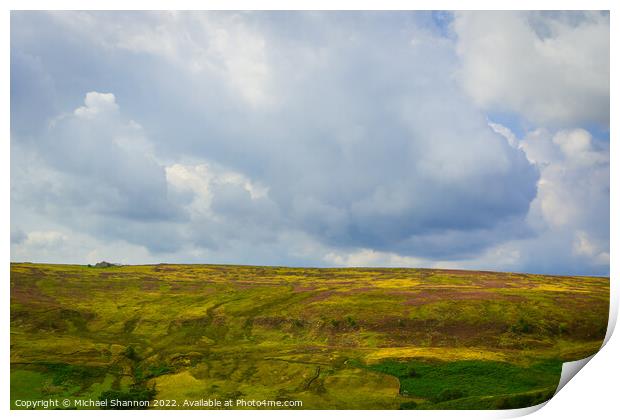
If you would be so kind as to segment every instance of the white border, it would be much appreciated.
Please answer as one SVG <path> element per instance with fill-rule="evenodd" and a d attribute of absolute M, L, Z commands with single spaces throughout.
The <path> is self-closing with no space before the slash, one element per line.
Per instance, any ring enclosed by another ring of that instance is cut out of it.
<path fill-rule="evenodd" d="M 382 1 L 360 0 L 355 1 L 299 0 L 290 1 L 276 0 L 178 0 L 174 2 L 159 0 L 144 2 L 129 0 L 91 0 L 87 2 L 75 0 L 58 0 L 54 2 L 40 0 L 22 1 L 9 0 L 3 2 L 3 12 L 0 18 L 0 34 L 3 56 L 0 90 L 1 105 L 0 126 L 3 137 L 0 153 L 2 216 L 0 251 L 4 262 L 2 280 L 2 301 L 6 304 L 2 312 L 2 355 L 5 362 L 0 364 L 2 374 L 0 408 L 14 418 L 35 418 L 42 414 L 46 418 L 67 418 L 82 417 L 84 412 L 59 411 L 29 412 L 9 410 L 9 331 L 10 213 L 9 125 L 10 87 L 9 68 L 10 46 L 10 10 L 58 9 L 63 10 L 81 9 L 110 10 L 163 10 L 167 9 L 184 10 L 278 10 L 383 10 L 493 10 L 497 9 L 518 10 L 611 10 L 611 40 L 616 39 L 617 9 L 612 1 L 592 0 L 588 1 L 576 0 L 504 0 L 500 2 L 487 0 L 466 1 L 446 0 L 386 0 Z M 620 371 L 616 355 L 620 346 L 617 338 L 609 337 L 606 345 L 579 374 L 577 379 L 569 382 L 543 409 L 532 414 L 530 418 L 549 419 L 611 418 L 617 411 L 617 396 L 615 391 Z M 344 416 L 364 419 L 388 416 L 395 418 L 455 418 L 462 419 L 503 418 L 526 414 L 521 410 L 509 411 L 329 411 L 299 411 L 294 413 L 279 411 L 211 411 L 207 413 L 202 411 L 175 413 L 184 417 L 203 419 L 207 416 L 222 419 L 236 418 L 247 414 L 260 419 L 289 418 L 292 414 L 297 418 L 313 418 L 317 416 L 332 418 Z M 610 221 L 611 249 L 612 307 L 610 313 L 610 332 L 615 324 L 618 311 L 618 289 L 615 280 L 619 274 L 614 252 L 618 243 L 618 224 L 613 216 Z M 617 148 L 611 140 L 611 215 L 620 214 L 617 191 L 618 171 L 616 167 Z M 615 134 L 617 113 L 616 102 L 617 84 L 611 79 L 611 133 Z M 171 413 L 163 411 L 131 412 L 132 418 L 167 418 Z M 127 415 L 128 412 L 89 411 L 87 416 L 95 418 L 110 418 Z M 617 54 L 611 48 L 611 74 L 617 74 Z"/>

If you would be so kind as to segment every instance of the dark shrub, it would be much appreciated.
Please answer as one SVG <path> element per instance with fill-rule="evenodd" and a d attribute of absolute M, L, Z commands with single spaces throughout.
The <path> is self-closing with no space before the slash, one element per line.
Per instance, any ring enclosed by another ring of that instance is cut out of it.
<path fill-rule="evenodd" d="M 410 401 L 402 403 L 401 402 L 399 409 L 401 410 L 405 410 L 416 409 L 418 405 L 415 401 Z"/>
<path fill-rule="evenodd" d="M 522 318 L 520 318 L 517 323 L 517 324 L 512 326 L 511 329 L 512 332 L 519 333 L 527 334 L 533 332 L 534 327 L 531 323 L 526 320 Z"/>
<path fill-rule="evenodd" d="M 416 371 L 413 367 L 409 366 L 408 366 L 405 373 L 407 377 L 411 378 L 419 376 L 418 375 Z"/>
<path fill-rule="evenodd" d="M 129 345 L 125 350 L 123 354 L 124 354 L 124 356 L 133 361 L 138 361 L 139 359 L 137 353 L 135 349 L 132 345 Z"/>
<path fill-rule="evenodd" d="M 456 389 L 444 389 L 436 396 L 431 400 L 435 403 L 458 399 L 465 397 L 467 395 L 463 391 Z"/>

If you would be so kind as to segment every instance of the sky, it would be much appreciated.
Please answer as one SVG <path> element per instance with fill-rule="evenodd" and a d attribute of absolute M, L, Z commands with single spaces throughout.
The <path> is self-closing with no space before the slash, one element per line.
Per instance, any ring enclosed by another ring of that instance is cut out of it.
<path fill-rule="evenodd" d="M 126 264 L 177 262 L 333 267 L 350 266 L 439 267 L 575 275 L 609 275 L 609 77 L 609 14 L 600 12 L 38 12 L 11 12 L 11 260 L 86 264 L 103 260 Z"/>

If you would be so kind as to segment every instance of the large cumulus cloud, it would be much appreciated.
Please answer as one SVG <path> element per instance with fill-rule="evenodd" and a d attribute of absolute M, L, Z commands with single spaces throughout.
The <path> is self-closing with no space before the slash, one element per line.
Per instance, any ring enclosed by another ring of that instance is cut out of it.
<path fill-rule="evenodd" d="M 477 102 L 485 107 L 517 112 L 536 124 L 552 124 L 556 126 L 598 123 L 604 125 L 609 125 L 610 47 L 609 14 L 595 11 L 585 12 L 465 12 L 455 14 L 454 29 L 458 37 L 457 49 L 463 62 L 459 75 L 467 91 Z"/>
<path fill-rule="evenodd" d="M 464 82 L 463 73 L 471 74 L 472 56 L 465 47 L 478 39 L 460 14 L 453 24 L 461 38 L 446 37 L 446 21 L 436 22 L 425 13 L 13 13 L 12 50 L 16 65 L 29 71 L 15 73 L 12 82 L 12 158 L 26 168 L 12 172 L 12 207 L 24 216 L 15 218 L 16 249 L 26 256 L 30 231 L 59 232 L 70 242 L 71 232 L 90 235 L 92 241 L 117 241 L 146 251 L 130 251 L 136 258 L 291 264 L 433 264 L 437 261 L 472 261 L 506 242 L 536 238 L 538 231 L 530 219 L 544 169 L 515 138 L 506 138 L 488 123 L 486 113 L 499 99 L 477 91 L 473 75 Z M 596 104 L 595 116 L 548 115 L 544 108 L 553 106 L 554 95 L 535 113 L 543 120 L 605 121 L 604 108 Z M 597 23 L 606 17 L 552 25 L 541 17 L 535 25 L 565 39 L 569 29 Z M 530 117 L 528 103 L 500 90 L 510 108 Z M 34 79 L 45 86 L 35 113 L 28 113 Z M 575 95 L 600 95 L 604 88 L 587 86 Z M 590 230 L 584 229 L 582 250 L 589 250 Z M 22 124 L 31 115 L 32 124 Z"/>
<path fill-rule="evenodd" d="M 120 114 L 115 96 L 110 93 L 89 92 L 85 96 L 83 105 L 49 120 L 43 133 L 34 137 L 12 136 L 12 206 L 17 220 L 29 214 L 36 213 L 46 219 L 72 228 L 79 232 L 87 232 L 103 238 L 122 236 L 130 242 L 137 242 L 153 250 L 170 249 L 170 239 L 178 236 L 170 231 L 170 224 L 184 218 L 183 204 L 169 193 L 165 169 L 153 156 L 151 145 L 144 135 L 142 127 L 134 121 L 126 119 Z"/>
<path fill-rule="evenodd" d="M 526 222 L 534 234 L 525 238 L 508 240 L 490 247 L 482 253 L 468 261 L 442 262 L 444 266 L 497 269 L 519 271 L 527 270 L 537 272 L 586 275 L 591 274 L 609 274 L 609 195 L 610 189 L 609 166 L 609 144 L 593 137 L 588 131 L 581 129 L 570 129 L 554 132 L 544 129 L 532 130 L 520 139 L 504 126 L 501 131 L 506 135 L 514 137 L 532 162 L 541 168 L 537 198 L 531 203 Z"/>

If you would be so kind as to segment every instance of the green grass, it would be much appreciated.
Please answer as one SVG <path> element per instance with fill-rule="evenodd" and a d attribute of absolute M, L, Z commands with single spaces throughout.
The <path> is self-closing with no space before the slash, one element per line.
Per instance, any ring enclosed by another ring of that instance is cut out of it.
<path fill-rule="evenodd" d="M 300 399 L 308 409 L 511 408 L 539 403 L 550 396 L 558 382 L 562 362 L 588 357 L 599 349 L 606 331 L 609 303 L 609 282 L 608 278 L 543 276 L 523 274 L 414 269 L 336 269 L 203 265 L 161 265 L 102 268 L 27 263 L 11 265 L 11 400 L 68 397 L 138 400 L 154 398 L 193 399 L 242 397 L 248 399 Z"/>
<path fill-rule="evenodd" d="M 534 389 L 555 390 L 561 371 L 561 362 L 551 360 L 529 366 L 520 366 L 508 363 L 484 361 L 458 361 L 445 363 L 429 362 L 414 360 L 405 361 L 388 360 L 365 368 L 397 377 L 400 382 L 400 395 L 425 400 L 423 404 L 417 403 L 415 408 L 433 408 L 437 404 L 453 400 L 467 399 L 471 401 L 471 397 L 483 397 L 496 396 L 488 402 L 493 406 L 498 407 L 505 403 L 505 395 L 518 395 L 529 392 Z M 530 401 L 522 398 L 525 404 Z"/>
<path fill-rule="evenodd" d="M 11 408 L 15 408 L 14 401 L 19 399 L 24 400 L 39 400 L 44 398 L 44 395 L 42 391 L 42 385 L 45 379 L 44 375 L 39 372 L 31 370 L 19 369 L 12 366 L 10 377 L 10 384 Z"/>

